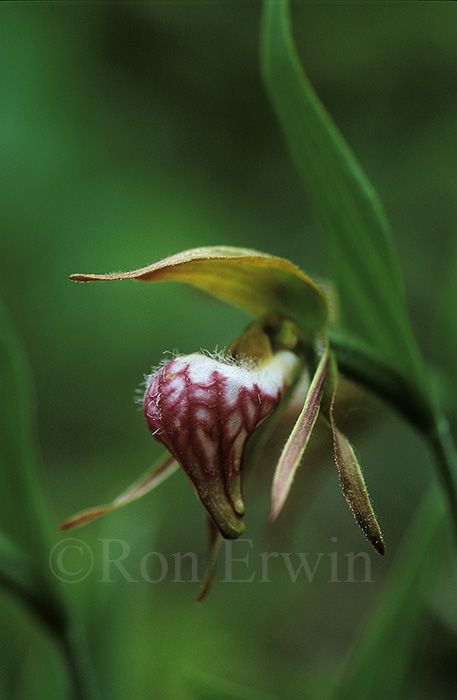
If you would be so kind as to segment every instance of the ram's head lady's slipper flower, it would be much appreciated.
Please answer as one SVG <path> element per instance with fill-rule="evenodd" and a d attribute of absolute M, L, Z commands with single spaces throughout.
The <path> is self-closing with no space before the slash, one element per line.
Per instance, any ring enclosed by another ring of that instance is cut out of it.
<path fill-rule="evenodd" d="M 227 538 L 237 538 L 245 528 L 242 519 L 245 509 L 241 488 L 241 470 L 244 451 L 248 438 L 277 407 L 284 393 L 292 382 L 300 362 L 293 351 L 283 348 L 273 350 L 269 337 L 262 326 L 272 325 L 266 318 L 262 325 L 256 322 L 235 345 L 243 345 L 247 337 L 251 346 L 249 356 L 243 353 L 209 356 L 199 353 L 176 357 L 148 378 L 144 401 L 144 414 L 149 428 L 158 441 L 164 444 L 189 477 L 198 495 L 220 532 Z"/>
<path fill-rule="evenodd" d="M 75 515 L 59 527 L 66 529 L 81 525 L 134 500 L 154 488 L 180 466 L 189 478 L 214 527 L 225 538 L 237 538 L 244 530 L 243 515 L 245 510 L 241 482 L 244 449 L 251 435 L 276 409 L 287 393 L 306 370 L 310 378 L 309 388 L 303 399 L 303 407 L 278 461 L 273 482 L 271 520 L 278 516 L 284 504 L 318 416 L 326 423 L 333 435 L 334 454 L 343 492 L 363 532 L 379 553 L 384 554 L 384 544 L 353 448 L 335 424 L 333 407 L 337 385 L 337 368 L 324 333 L 328 322 L 328 306 L 325 294 L 314 282 L 290 262 L 251 250 L 225 247 L 214 247 L 188 250 L 136 271 L 103 275 L 72 275 L 71 279 L 78 281 L 130 279 L 149 281 L 175 280 L 189 283 L 250 311 L 257 317 L 226 352 L 213 355 L 198 353 L 175 357 L 148 376 L 143 401 L 144 417 L 153 436 L 167 448 L 167 453 L 160 463 L 109 505 L 97 507 Z"/>

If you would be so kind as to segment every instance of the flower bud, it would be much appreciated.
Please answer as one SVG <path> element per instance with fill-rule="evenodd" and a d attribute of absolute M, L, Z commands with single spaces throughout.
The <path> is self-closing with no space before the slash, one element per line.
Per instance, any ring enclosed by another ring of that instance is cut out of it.
<path fill-rule="evenodd" d="M 144 401 L 144 415 L 154 437 L 165 445 L 189 477 L 200 500 L 225 538 L 236 538 L 244 531 L 244 506 L 241 489 L 240 474 L 245 446 L 251 434 L 276 408 L 285 390 L 291 382 L 298 364 L 297 356 L 289 350 L 280 350 L 257 364 L 252 360 L 235 360 L 231 357 L 212 357 L 196 353 L 175 358 L 148 378 Z"/>

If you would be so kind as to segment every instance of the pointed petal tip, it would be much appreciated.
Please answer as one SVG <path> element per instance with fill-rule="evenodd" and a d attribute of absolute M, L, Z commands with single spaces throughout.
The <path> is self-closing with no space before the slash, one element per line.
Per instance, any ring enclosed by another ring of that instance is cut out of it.
<path fill-rule="evenodd" d="M 73 274 L 69 275 L 69 280 L 74 281 L 81 282 L 88 281 L 86 275 L 78 273 Z"/>
<path fill-rule="evenodd" d="M 272 509 L 269 516 L 269 520 L 270 524 L 273 524 L 276 520 L 279 514 L 280 510 L 276 508 L 272 508 Z"/>
<path fill-rule="evenodd" d="M 275 522 L 282 510 L 286 500 L 288 494 L 288 490 L 286 491 L 279 489 L 274 483 L 274 487 L 272 495 L 272 502 L 271 509 L 269 517 L 269 521 L 271 524 Z"/>
<path fill-rule="evenodd" d="M 381 556 L 385 555 L 386 551 L 380 527 L 378 523 L 367 491 L 361 470 L 353 448 L 348 439 L 337 428 L 331 409 L 330 415 L 334 441 L 334 448 L 335 460 L 338 470 L 343 493 L 359 526 L 373 547 Z"/>
<path fill-rule="evenodd" d="M 115 280 L 119 278 L 119 274 L 117 273 L 100 274 L 88 273 L 74 273 L 68 276 L 70 281 L 83 282 L 99 281 L 108 280 Z"/>
<path fill-rule="evenodd" d="M 376 551 L 382 556 L 385 556 L 386 552 L 385 544 L 382 537 L 377 536 L 373 538 L 368 538 L 370 542 L 373 546 Z"/>

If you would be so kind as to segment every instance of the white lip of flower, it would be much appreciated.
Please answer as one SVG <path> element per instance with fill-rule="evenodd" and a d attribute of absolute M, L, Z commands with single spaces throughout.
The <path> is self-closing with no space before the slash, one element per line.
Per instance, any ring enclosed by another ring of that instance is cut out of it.
<path fill-rule="evenodd" d="M 196 353 L 175 358 L 147 378 L 147 387 L 144 397 L 144 414 L 150 429 L 155 438 L 167 447 L 189 477 L 200 499 L 224 537 L 237 537 L 245 529 L 240 517 L 244 514 L 244 505 L 241 492 L 240 473 L 245 446 L 251 434 L 277 407 L 284 392 L 291 383 L 299 362 L 297 356 L 289 350 L 281 350 L 258 365 L 251 359 L 236 361 L 218 354 L 211 356 Z"/>

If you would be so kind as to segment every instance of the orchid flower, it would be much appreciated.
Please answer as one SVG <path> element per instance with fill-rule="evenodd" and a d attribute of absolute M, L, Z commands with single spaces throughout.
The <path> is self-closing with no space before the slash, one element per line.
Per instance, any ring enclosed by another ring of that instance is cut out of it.
<path fill-rule="evenodd" d="M 176 356 L 147 377 L 143 405 L 146 422 L 155 439 L 166 447 L 167 453 L 155 467 L 110 504 L 83 511 L 62 523 L 61 530 L 81 525 L 131 502 L 156 487 L 180 466 L 186 473 L 209 516 L 214 531 L 226 538 L 237 538 L 244 530 L 243 514 L 245 510 L 241 482 L 244 451 L 250 436 L 277 408 L 305 371 L 310 380 L 301 411 L 280 456 L 273 478 L 271 520 L 276 519 L 283 508 L 299 465 L 306 460 L 305 450 L 318 416 L 326 423 L 333 438 L 335 461 L 344 495 L 364 535 L 381 555 L 385 553 L 384 543 L 354 450 L 336 424 L 333 410 L 337 386 L 338 370 L 326 336 L 329 314 L 327 296 L 316 283 L 289 261 L 252 250 L 229 247 L 194 248 L 172 256 L 144 268 L 125 273 L 72 275 L 70 279 L 81 282 L 128 279 L 150 282 L 171 280 L 189 283 L 253 313 L 257 317 L 224 353 Z"/>

